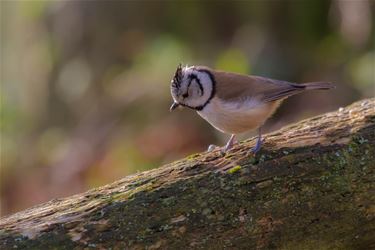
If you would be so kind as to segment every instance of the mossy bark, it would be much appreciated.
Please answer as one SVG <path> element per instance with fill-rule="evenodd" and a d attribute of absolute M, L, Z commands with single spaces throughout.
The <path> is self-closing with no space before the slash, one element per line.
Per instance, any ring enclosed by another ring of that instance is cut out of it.
<path fill-rule="evenodd" d="M 0 219 L 0 249 L 80 249 L 84 248 L 115 249 L 375 249 L 375 196 L 374 192 L 375 140 L 375 99 L 368 99 L 356 103 L 348 107 L 289 126 L 266 136 L 266 141 L 260 153 L 254 157 L 245 155 L 254 143 L 254 139 L 241 143 L 223 157 L 218 151 L 193 155 L 187 158 L 153 170 L 129 176 L 112 184 L 64 199 L 58 199 Z"/>

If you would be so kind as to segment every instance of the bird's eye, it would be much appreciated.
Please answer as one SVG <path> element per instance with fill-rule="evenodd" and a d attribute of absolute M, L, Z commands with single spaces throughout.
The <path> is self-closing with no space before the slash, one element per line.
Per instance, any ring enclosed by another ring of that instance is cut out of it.
<path fill-rule="evenodd" d="M 187 98 L 189 95 L 190 94 L 186 93 L 182 95 L 183 98 Z"/>

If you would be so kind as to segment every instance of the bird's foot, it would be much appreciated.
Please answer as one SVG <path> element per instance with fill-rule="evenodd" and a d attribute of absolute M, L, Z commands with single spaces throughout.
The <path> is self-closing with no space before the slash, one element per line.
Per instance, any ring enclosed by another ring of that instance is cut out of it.
<path fill-rule="evenodd" d="M 220 149 L 221 154 L 224 155 L 231 149 L 232 149 L 235 144 L 238 143 L 235 137 L 235 135 L 234 136 L 233 134 L 227 143 L 224 148 Z M 218 146 L 214 145 L 210 144 L 207 151 L 210 152 L 211 152 L 219 148 Z"/>
<path fill-rule="evenodd" d="M 258 138 L 255 145 L 252 149 L 248 151 L 247 155 L 255 155 L 259 152 L 264 141 L 265 140 L 263 140 L 260 138 Z"/>
<path fill-rule="evenodd" d="M 233 134 L 223 149 L 221 150 L 223 154 L 227 153 L 228 151 L 232 149 L 234 145 L 238 143 L 236 139 L 236 136 L 234 135 Z"/>
<path fill-rule="evenodd" d="M 219 146 L 211 144 L 211 146 L 210 144 L 207 150 L 207 152 L 211 152 L 221 147 L 219 147 Z"/>

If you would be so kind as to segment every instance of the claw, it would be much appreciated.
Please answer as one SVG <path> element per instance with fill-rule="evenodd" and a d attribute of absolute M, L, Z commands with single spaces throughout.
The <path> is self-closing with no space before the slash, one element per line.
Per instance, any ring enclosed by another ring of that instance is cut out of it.
<path fill-rule="evenodd" d="M 212 144 L 210 145 L 209 146 L 207 150 L 207 152 L 211 152 L 215 150 L 215 149 L 219 147 L 217 146 Z"/>
<path fill-rule="evenodd" d="M 261 148 L 263 142 L 261 134 L 261 128 L 259 128 L 258 131 L 258 136 L 255 146 L 247 153 L 249 154 L 253 154 L 255 155 Z"/>
<path fill-rule="evenodd" d="M 262 138 L 258 138 L 256 142 L 256 144 L 251 150 L 250 149 L 251 153 L 256 154 L 261 148 L 261 146 L 263 142 L 261 139 Z"/>

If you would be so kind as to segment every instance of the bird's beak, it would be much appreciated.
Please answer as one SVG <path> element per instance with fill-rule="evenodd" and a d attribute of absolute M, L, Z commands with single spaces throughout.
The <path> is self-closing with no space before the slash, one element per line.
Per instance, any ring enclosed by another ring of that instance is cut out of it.
<path fill-rule="evenodd" d="M 180 104 L 176 103 L 178 102 L 173 102 L 173 103 L 170 108 L 170 111 L 172 111 L 177 108 Z"/>

